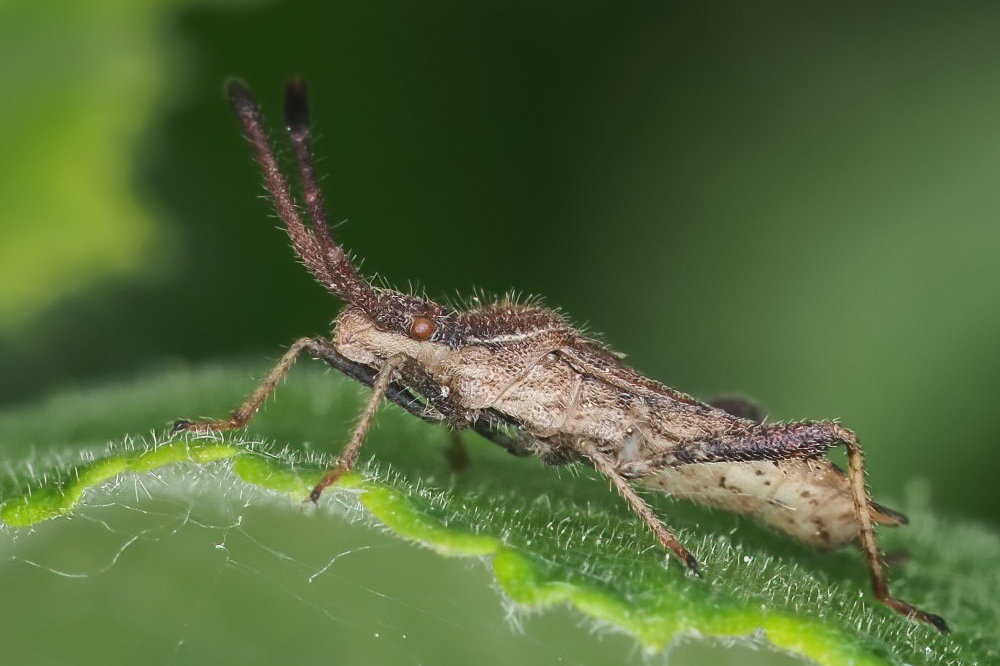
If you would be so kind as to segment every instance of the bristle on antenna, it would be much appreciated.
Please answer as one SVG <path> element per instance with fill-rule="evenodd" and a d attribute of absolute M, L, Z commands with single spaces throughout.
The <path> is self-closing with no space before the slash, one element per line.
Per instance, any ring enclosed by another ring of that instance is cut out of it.
<path fill-rule="evenodd" d="M 330 232 L 324 208 L 323 197 L 316 178 L 311 152 L 311 139 L 306 85 L 300 80 L 293 80 L 289 85 L 286 94 L 285 112 L 289 135 L 298 166 L 307 211 L 311 219 L 311 227 L 307 227 L 300 214 L 287 179 L 282 172 L 274 151 L 267 137 L 263 119 L 258 103 L 248 88 L 240 80 L 232 79 L 226 85 L 227 95 L 247 139 L 251 143 L 264 176 L 265 185 L 285 226 L 296 252 L 306 266 L 323 286 L 349 303 L 365 307 L 373 306 L 377 297 L 371 286 L 358 272 L 343 249 L 334 241 Z"/>

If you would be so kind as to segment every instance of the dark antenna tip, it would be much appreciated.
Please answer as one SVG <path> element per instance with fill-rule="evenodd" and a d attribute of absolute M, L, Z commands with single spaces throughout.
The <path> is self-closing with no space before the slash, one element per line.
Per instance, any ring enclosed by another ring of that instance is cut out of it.
<path fill-rule="evenodd" d="M 251 125 L 260 124 L 259 111 L 259 105 L 247 86 L 240 78 L 228 78 L 225 83 L 225 92 L 231 106 L 243 125 L 245 132 L 251 132 Z"/>
<path fill-rule="evenodd" d="M 288 129 L 292 132 L 298 132 L 308 129 L 310 123 L 308 101 L 308 88 L 306 83 L 303 79 L 296 77 L 290 81 L 286 89 L 285 102 L 285 118 Z"/>
<path fill-rule="evenodd" d="M 224 83 L 224 90 L 227 97 L 234 105 L 241 103 L 250 103 L 255 104 L 255 101 L 248 87 L 244 81 L 237 77 L 228 77 Z"/>

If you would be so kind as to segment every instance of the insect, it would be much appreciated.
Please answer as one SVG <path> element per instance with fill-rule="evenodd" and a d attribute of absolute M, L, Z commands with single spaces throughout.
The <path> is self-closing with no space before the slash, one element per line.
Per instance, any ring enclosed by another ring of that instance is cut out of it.
<path fill-rule="evenodd" d="M 830 549 L 857 543 L 865 555 L 875 598 L 904 616 L 928 623 L 943 633 L 950 631 L 944 619 L 892 596 L 874 526 L 906 524 L 906 517 L 871 501 L 866 486 L 863 454 L 857 435 L 832 420 L 769 424 L 744 400 L 704 403 L 644 376 L 624 364 L 619 355 L 573 328 L 562 315 L 537 305 L 505 301 L 461 311 L 402 292 L 374 286 L 362 276 L 330 231 L 313 162 L 306 85 L 297 79 L 286 88 L 285 116 L 308 218 L 307 225 L 266 134 L 263 116 L 251 92 L 239 81 L 228 82 L 227 96 L 262 169 L 266 186 L 299 258 L 321 285 L 345 302 L 329 339 L 305 337 L 295 342 L 246 401 L 225 420 L 177 421 L 174 432 L 214 432 L 244 427 L 303 351 L 371 387 L 373 392 L 336 464 L 310 493 L 314 501 L 356 463 L 363 440 L 382 401 L 387 399 L 421 419 L 460 430 L 473 429 L 516 455 L 536 454 L 547 464 L 585 463 L 604 474 L 664 547 L 668 548 L 695 574 L 700 564 L 633 487 L 633 483 L 670 492 L 698 502 L 750 516 L 809 545 Z M 825 457 L 826 450 L 844 445 L 849 465 L 847 474 Z"/>

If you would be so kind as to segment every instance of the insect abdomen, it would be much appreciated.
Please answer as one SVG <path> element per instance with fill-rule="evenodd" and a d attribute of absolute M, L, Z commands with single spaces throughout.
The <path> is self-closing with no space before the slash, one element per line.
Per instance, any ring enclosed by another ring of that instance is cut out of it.
<path fill-rule="evenodd" d="M 798 540 L 818 548 L 835 549 L 853 542 L 858 537 L 858 525 L 846 475 L 830 461 L 824 458 L 729 463 L 725 462 L 698 464 L 662 469 L 641 479 L 642 484 L 700 504 L 749 516 Z M 874 515 L 877 522 L 888 525 L 899 525 L 905 520 L 901 515 L 885 510 Z"/>

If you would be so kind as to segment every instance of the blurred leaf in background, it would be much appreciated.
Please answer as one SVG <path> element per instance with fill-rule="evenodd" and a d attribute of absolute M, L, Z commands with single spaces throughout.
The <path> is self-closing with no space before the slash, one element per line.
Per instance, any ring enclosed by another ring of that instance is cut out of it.
<path fill-rule="evenodd" d="M 161 105 L 167 74 L 163 56 L 161 26 L 162 9 L 155 4 L 101 1 L 89 3 L 3 3 L 0 7 L 0 87 L 4 91 L 0 114 L 0 140 L 6 157 L 0 165 L 0 218 L 3 222 L 3 240 L 0 246 L 0 334 L 6 338 L 27 328 L 44 311 L 93 286 L 137 271 L 150 258 L 153 242 L 160 239 L 151 207 L 134 190 L 138 136 L 148 129 L 153 109 Z"/>
<path fill-rule="evenodd" d="M 173 26 L 180 12 L 198 3 L 190 0 L 158 0 L 154 1 L 98 0 L 86 3 L 48 3 L 0 2 L 0 88 L 4 92 L 0 112 L 0 141 L 6 157 L 0 165 L 0 339 L 0 391 L 6 400 L 23 398 L 51 386 L 54 381 L 83 378 L 106 367 L 115 368 L 113 357 L 124 347 L 115 323 L 137 315 L 117 294 L 141 290 L 174 279 L 170 265 L 178 252 L 177 237 L 169 230 L 172 223 L 145 189 L 137 186 L 140 165 L 147 160 L 154 119 L 168 107 L 180 85 L 183 57 Z M 134 363 L 139 355 L 158 357 L 161 352 L 154 346 L 124 354 L 123 363 Z M 224 5 L 231 0 L 207 0 L 201 4 Z M 232 0 L 246 6 L 252 1 Z"/>

